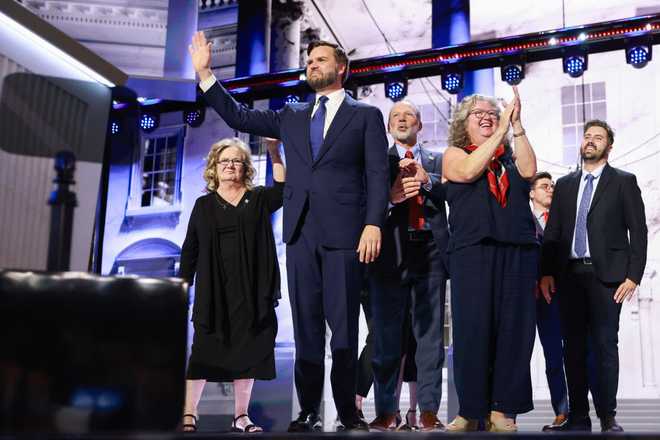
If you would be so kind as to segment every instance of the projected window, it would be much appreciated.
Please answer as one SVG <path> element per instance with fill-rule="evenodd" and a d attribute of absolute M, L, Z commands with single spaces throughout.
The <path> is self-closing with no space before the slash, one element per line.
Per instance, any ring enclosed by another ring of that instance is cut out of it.
<path fill-rule="evenodd" d="M 606 91 L 605 82 L 596 82 L 596 83 L 572 85 L 561 88 L 562 117 L 563 139 L 563 163 L 567 165 L 574 165 L 578 163 L 578 154 L 583 132 L 583 128 L 584 122 L 594 118 L 605 120 L 607 119 L 606 108 Z"/>
<path fill-rule="evenodd" d="M 180 174 L 183 142 L 185 133 L 185 126 L 166 127 L 149 134 L 142 133 L 141 138 L 139 152 L 134 161 L 133 181 L 131 187 L 130 213 L 167 211 L 178 207 L 180 200 Z"/>
<path fill-rule="evenodd" d="M 434 104 L 423 104 L 419 106 L 423 127 L 418 136 L 418 141 L 426 148 L 432 151 L 437 151 L 447 146 L 448 128 L 448 124 L 447 120 L 449 112 L 449 104 L 444 101 L 439 101 Z"/>

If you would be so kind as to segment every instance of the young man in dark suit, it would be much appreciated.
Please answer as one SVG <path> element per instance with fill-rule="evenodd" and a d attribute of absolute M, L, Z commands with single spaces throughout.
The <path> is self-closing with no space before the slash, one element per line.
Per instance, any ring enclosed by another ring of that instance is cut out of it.
<path fill-rule="evenodd" d="M 618 350 L 619 317 L 623 300 L 631 298 L 642 278 L 646 262 L 647 246 L 647 230 L 644 205 L 635 175 L 609 166 L 607 160 L 614 143 L 614 133 L 606 122 L 598 120 L 586 122 L 580 152 L 583 162 L 583 168 L 558 180 L 555 190 L 543 241 L 540 288 L 547 301 L 551 301 L 556 284 L 565 340 L 565 362 L 569 395 L 569 417 L 555 429 L 563 431 L 579 430 L 590 431 L 587 373 L 587 337 L 591 338 L 598 375 L 596 409 L 603 432 L 619 432 L 623 430 L 615 420 L 619 369 Z"/>
<path fill-rule="evenodd" d="M 290 424 L 289 431 L 309 431 L 320 427 L 319 410 L 324 382 L 325 326 L 326 320 L 332 332 L 331 346 L 333 361 L 331 379 L 334 398 L 340 420 L 347 429 L 367 430 L 366 422 L 358 417 L 355 406 L 359 304 L 363 264 L 373 262 L 380 252 L 381 228 L 384 223 L 388 199 L 387 143 L 382 114 L 376 107 L 357 102 L 344 91 L 342 85 L 349 72 L 349 61 L 344 51 L 335 44 L 321 41 L 309 43 L 306 71 L 307 82 L 316 93 L 314 103 L 289 104 L 277 111 L 258 111 L 239 105 L 214 77 L 210 69 L 211 51 L 203 33 L 197 32 L 189 49 L 206 100 L 231 128 L 252 134 L 281 139 L 284 145 L 289 178 L 284 189 L 283 240 L 287 243 L 287 273 L 296 347 L 295 382 L 301 409 L 299 417 Z"/>
<path fill-rule="evenodd" d="M 422 128 L 419 110 L 409 101 L 399 101 L 390 110 L 388 128 L 396 144 L 389 149 L 391 191 L 390 196 L 391 208 L 383 230 L 383 242 L 381 256 L 370 268 L 368 281 L 371 306 L 374 344 L 373 366 L 377 417 L 370 424 L 370 430 L 381 431 L 389 429 L 394 422 L 398 405 L 396 391 L 401 365 L 401 350 L 402 330 L 406 313 L 412 312 L 412 327 L 417 345 L 415 359 L 417 370 L 417 394 L 421 412 L 419 423 L 422 431 L 442 430 L 444 426 L 437 418 L 441 397 L 444 345 L 443 341 L 445 290 L 448 275 L 445 262 L 448 234 L 444 195 L 441 179 L 442 154 L 435 154 L 426 150 L 418 143 L 417 134 Z"/>
<path fill-rule="evenodd" d="M 558 301 L 547 302 L 537 290 L 537 330 L 543 350 L 545 361 L 545 371 L 555 418 L 552 423 L 543 427 L 543 431 L 550 431 L 554 427 L 561 425 L 566 419 L 568 412 L 568 396 L 564 366 L 563 341 Z M 536 231 L 540 242 L 542 242 L 555 187 L 551 174 L 547 172 L 539 172 L 530 180 L 530 198 Z"/>

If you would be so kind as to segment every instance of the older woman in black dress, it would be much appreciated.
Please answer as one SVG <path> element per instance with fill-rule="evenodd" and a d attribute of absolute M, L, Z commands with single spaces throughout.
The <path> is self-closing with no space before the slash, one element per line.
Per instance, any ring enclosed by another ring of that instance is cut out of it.
<path fill-rule="evenodd" d="M 204 176 L 207 194 L 197 199 L 192 212 L 181 254 L 180 276 L 191 283 L 195 279 L 195 297 L 192 320 L 195 329 L 187 376 L 183 427 L 184 431 L 196 431 L 197 407 L 206 382 L 234 382 L 235 416 L 231 431 L 258 432 L 263 430 L 251 421 L 247 412 L 254 379 L 269 380 L 275 377 L 274 347 L 277 330 L 277 322 L 274 308 L 279 297 L 280 282 L 279 269 L 270 219 L 271 214 L 282 206 L 282 196 L 285 177 L 285 169 L 279 154 L 279 141 L 267 141 L 268 150 L 272 160 L 274 185 L 270 187 L 254 187 L 252 182 L 255 172 L 247 146 L 237 138 L 221 140 L 213 145 L 208 155 Z"/>
<path fill-rule="evenodd" d="M 510 432 L 518 430 L 513 416 L 533 409 L 530 370 L 530 360 L 534 343 L 536 311 L 534 292 L 538 265 L 538 242 L 529 203 L 529 180 L 536 172 L 536 158 L 521 122 L 521 105 L 517 90 L 514 86 L 514 98 L 502 112 L 494 98 L 478 95 L 468 96 L 458 104 L 450 129 L 449 145 L 443 157 L 443 178 L 447 180 L 446 197 L 449 207 L 450 240 L 448 248 L 451 277 L 451 298 L 453 325 L 454 372 L 459 404 L 458 416 L 446 429 L 455 432 L 477 430 L 480 419 L 485 419 L 489 431 Z M 513 149 L 507 136 L 511 129 L 513 138 Z"/>

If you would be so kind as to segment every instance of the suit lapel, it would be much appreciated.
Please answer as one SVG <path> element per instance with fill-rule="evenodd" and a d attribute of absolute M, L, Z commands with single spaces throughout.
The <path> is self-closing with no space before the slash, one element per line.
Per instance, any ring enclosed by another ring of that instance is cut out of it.
<path fill-rule="evenodd" d="M 322 146 L 314 163 L 318 163 L 327 152 L 341 133 L 346 125 L 351 121 L 355 108 L 355 102 L 347 93 L 344 100 L 340 106 L 327 132 Z M 309 122 L 307 125 L 307 137 L 309 140 Z"/>
<path fill-rule="evenodd" d="M 392 185 L 396 179 L 399 170 L 399 166 L 398 164 L 400 160 L 396 146 L 392 146 L 388 151 L 388 155 L 390 175 L 390 185 Z"/>
<path fill-rule="evenodd" d="M 435 156 L 431 153 L 420 147 L 420 153 L 421 161 L 422 165 L 426 172 L 432 173 L 436 173 L 435 166 Z"/>
<path fill-rule="evenodd" d="M 567 197 L 564 199 L 568 202 L 566 218 L 568 222 L 568 231 L 572 231 L 575 229 L 575 225 L 577 209 L 577 199 L 579 187 L 580 180 L 582 173 L 579 169 L 573 173 L 569 182 L 569 186 L 567 189 Z"/>
<path fill-rule="evenodd" d="M 590 205 L 589 214 L 593 211 L 594 207 L 597 205 L 611 180 L 613 172 L 609 164 L 606 164 L 602 172 L 594 195 L 592 201 Z"/>
<path fill-rule="evenodd" d="M 297 143 L 297 147 L 301 155 L 309 165 L 312 163 L 312 157 L 310 139 L 310 128 L 311 116 L 314 106 L 314 102 L 306 104 L 309 106 L 300 112 L 300 124 L 302 127 L 302 138 L 300 143 Z"/>

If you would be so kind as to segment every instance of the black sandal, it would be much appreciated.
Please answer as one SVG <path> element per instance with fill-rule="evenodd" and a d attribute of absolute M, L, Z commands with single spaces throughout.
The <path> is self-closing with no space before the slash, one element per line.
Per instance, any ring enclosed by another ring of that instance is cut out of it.
<path fill-rule="evenodd" d="M 192 418 L 192 419 L 194 423 L 190 424 L 191 423 L 183 423 L 182 426 L 182 431 L 185 433 L 193 433 L 197 431 L 197 421 L 198 421 L 197 417 L 193 414 L 184 414 L 181 422 L 185 422 L 185 418 L 188 417 Z"/>
<path fill-rule="evenodd" d="M 252 423 L 247 425 L 243 428 L 237 427 L 236 423 L 239 419 L 243 417 L 247 417 L 250 421 L 248 414 L 242 414 L 234 418 L 232 423 L 231 432 L 235 432 L 254 433 L 263 432 L 262 428 Z"/>

